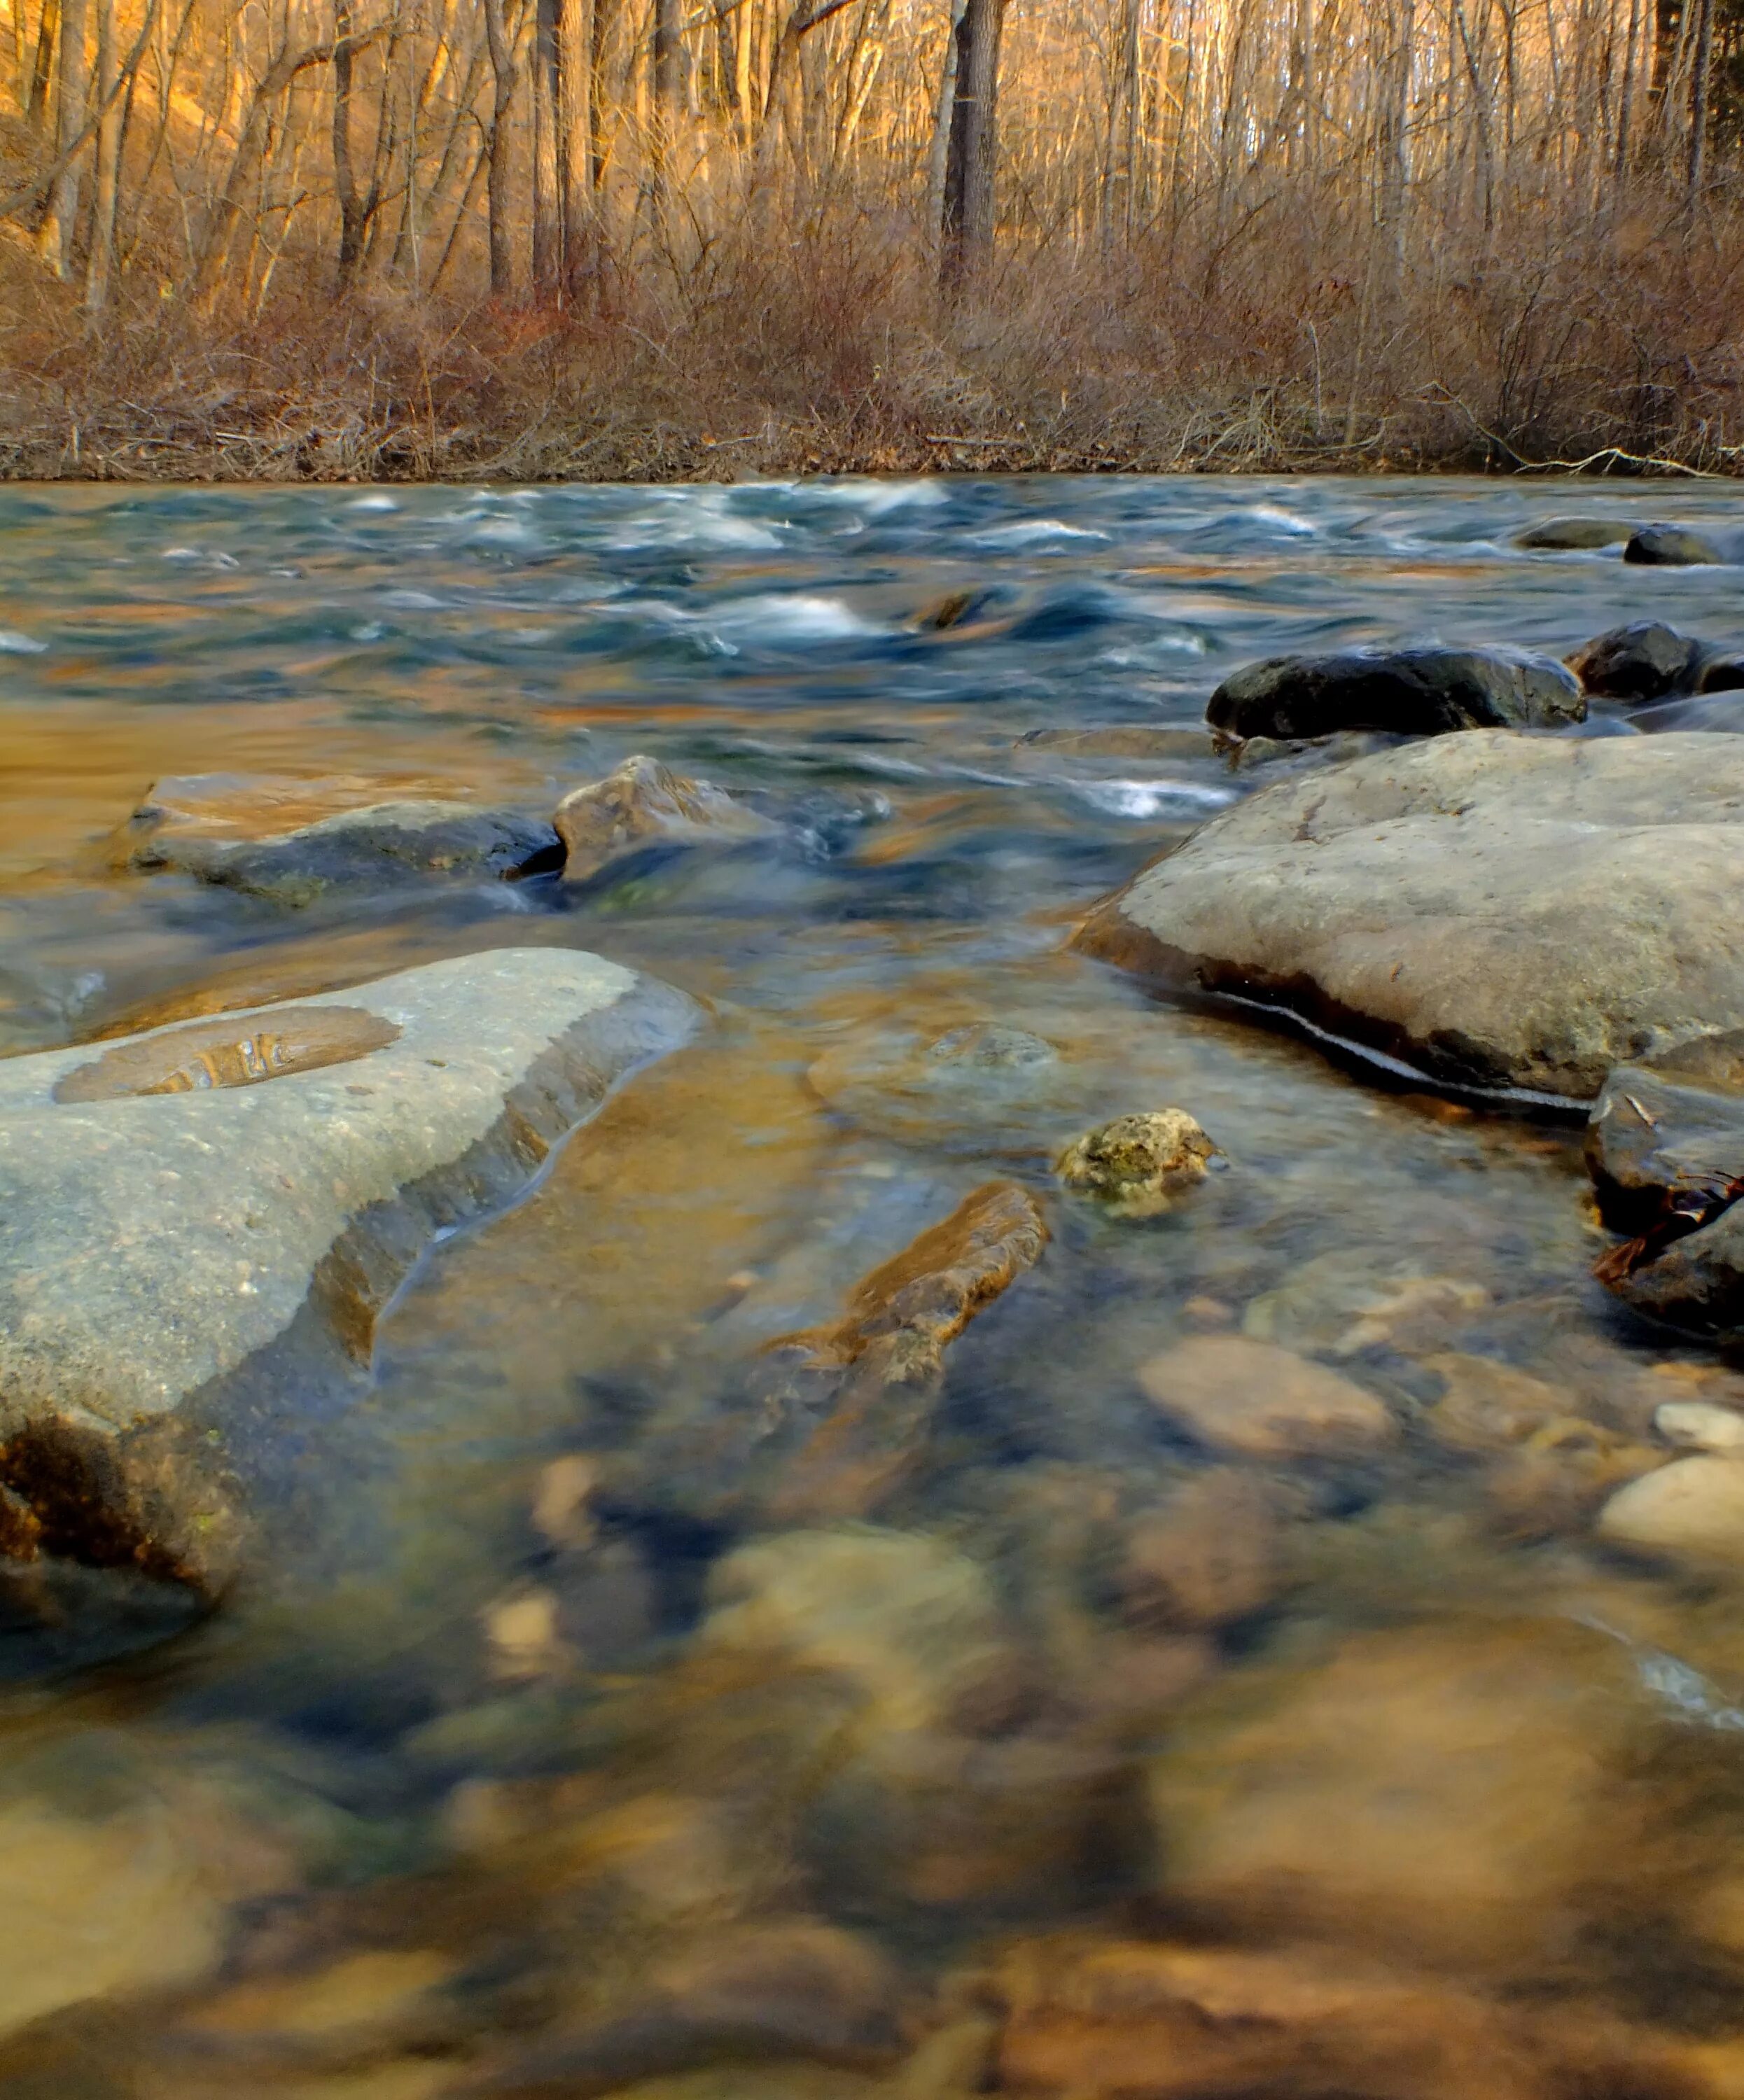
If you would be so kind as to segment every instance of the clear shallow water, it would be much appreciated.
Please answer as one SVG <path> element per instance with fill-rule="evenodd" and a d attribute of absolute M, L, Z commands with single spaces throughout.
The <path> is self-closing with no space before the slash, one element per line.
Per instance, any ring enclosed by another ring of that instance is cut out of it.
<path fill-rule="evenodd" d="M 1062 1928 L 1211 1949 L 1322 1947 L 1340 1976 L 1382 1959 L 1441 1990 L 1617 2023 L 1669 2080 L 1744 2047 L 1744 1848 L 1737 1767 L 1744 1650 L 1732 1593 L 1610 1561 L 1590 1543 L 1591 1510 L 1666 1396 L 1744 1400 L 1744 1380 L 1618 1325 L 1600 1293 L 1577 1133 L 1379 1090 L 1235 1019 L 1166 1010 L 1063 945 L 1088 902 L 1246 788 L 1206 750 L 1099 758 L 1022 739 L 1106 725 L 1191 729 L 1224 673 L 1258 654 L 1368 642 L 1508 642 L 1554 652 L 1634 616 L 1738 642 L 1737 570 L 1626 570 L 1615 556 L 1517 553 L 1521 524 L 1574 509 L 1728 526 L 1737 500 L 1720 489 L 1199 480 L 801 484 L 697 489 L 0 491 L 0 1048 L 23 1051 L 231 999 L 351 983 L 415 961 L 511 942 L 597 947 L 709 1000 L 709 1035 L 617 1095 L 521 1206 L 435 1251 L 383 1326 L 372 1390 L 265 1465 L 267 1567 L 220 1615 L 166 1640 L 146 1599 L 97 1658 L 57 1600 L 15 1579 L 3 1643 L 0 1935 L 0 2091 L 71 2093 L 558 2092 L 740 2094 L 1111 2089 L 1106 2039 L 1022 2040 L 1000 1965 Z M 154 778 L 200 771 L 407 774 L 537 807 L 638 750 L 709 775 L 781 821 L 766 848 L 656 861 L 597 885 L 460 885 L 291 914 L 182 880 L 113 876 L 104 842 Z M 1040 1191 L 1055 1238 L 1042 1262 L 958 1342 L 928 1457 L 846 1568 L 804 1538 L 767 1563 L 695 1451 L 763 1341 L 831 1316 L 854 1282 L 994 1173 Z M 1137 1373 L 1190 1337 L 1236 1330 L 1342 1365 L 1405 1423 L 1399 1450 L 1367 1466 L 1261 1467 L 1213 1529 L 1275 1535 L 1239 1608 L 1210 1626 L 1145 1603 L 1133 1542 L 1212 1469 L 1159 1423 Z M 1057 1198 L 1047 1170 L 1062 1144 L 1107 1115 L 1172 1102 L 1192 1110 L 1231 1160 L 1197 1201 L 1152 1225 L 1116 1225 Z M 1551 1432 L 1529 1451 L 1451 1451 L 1420 1425 L 1459 1358 L 1523 1371 L 1557 1396 Z M 942 1083 L 928 1046 L 984 1019 L 1031 1030 L 1061 1052 L 1045 1074 Z M 585 1456 L 607 1484 L 585 1537 L 536 1515 L 552 1462 Z M 912 2052 L 980 2018 L 1000 2029 L 996 2057 L 940 2080 Z M 1327 2089 L 1287 2046 L 1263 2076 L 1220 2065 L 1203 2089 Z M 978 593 L 960 626 L 926 632 L 929 607 Z M 755 1637 L 729 1603 L 762 1581 Z"/>

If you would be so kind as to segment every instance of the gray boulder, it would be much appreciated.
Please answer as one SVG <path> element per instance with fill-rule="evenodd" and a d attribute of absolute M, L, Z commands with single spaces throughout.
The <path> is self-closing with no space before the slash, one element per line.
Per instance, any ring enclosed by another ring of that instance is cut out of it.
<path fill-rule="evenodd" d="M 1207 708 L 1207 721 L 1214 731 L 1229 738 L 1310 739 L 1355 730 L 1427 737 L 1474 727 L 1553 728 L 1582 720 L 1587 710 L 1580 687 L 1565 667 L 1550 660 L 1503 651 L 1428 646 L 1389 652 L 1357 650 L 1329 655 L 1276 658 L 1247 665 L 1218 686 Z"/>
<path fill-rule="evenodd" d="M 1699 670 L 1710 653 L 1705 645 L 1659 622 L 1643 621 L 1611 629 L 1587 642 L 1565 660 L 1567 667 L 1590 696 L 1643 704 L 1697 690 Z"/>
<path fill-rule="evenodd" d="M 1721 565 L 1728 558 L 1714 541 L 1693 530 L 1674 525 L 1653 524 L 1641 527 L 1631 534 L 1623 549 L 1623 560 L 1631 564 L 1660 566 Z"/>
<path fill-rule="evenodd" d="M 1615 1067 L 1604 1083 L 1587 1128 L 1587 1154 L 1603 1220 L 1627 1238 L 1600 1263 L 1597 1273 L 1623 1300 L 1649 1317 L 1699 1333 L 1728 1335 L 1744 1330 L 1744 1215 L 1735 1208 L 1744 1191 L 1744 1031 L 1700 1037 L 1655 1057 Z"/>
<path fill-rule="evenodd" d="M 1614 1065 L 1744 1021 L 1744 747 L 1697 734 L 1614 740 L 1524 739 L 1491 730 L 1438 739 L 1273 787 L 1218 816 L 1097 910 L 1078 937 L 1080 947 L 1167 983 L 1227 996 L 1290 1017 L 1312 1034 L 1444 1084 L 1562 1101 L 1591 1101 Z"/>
<path fill-rule="evenodd" d="M 234 1568 L 247 1528 L 249 1469 L 291 1395 L 290 1435 L 309 1434 L 308 1410 L 368 1364 L 377 1315 L 435 1234 L 485 1214 L 523 1189 L 549 1153 L 627 1070 L 686 1039 L 697 1011 L 683 995 L 591 955 L 543 949 L 500 951 L 430 965 L 325 998 L 254 1008 L 121 1040 L 0 1062 L 0 1479 L 8 1493 L 11 1546 L 143 1568 L 215 1592 Z"/>
<path fill-rule="evenodd" d="M 1515 536 L 1514 545 L 1529 550 L 1594 550 L 1625 543 L 1636 530 L 1631 520 L 1618 518 L 1570 516 L 1548 519 L 1524 529 Z"/>
<path fill-rule="evenodd" d="M 139 872 L 175 871 L 297 908 L 311 904 L 331 890 L 375 888 L 444 876 L 492 880 L 557 863 L 559 841 L 550 820 L 516 810 L 429 795 L 384 796 L 382 784 L 351 779 L 303 781 L 219 775 L 166 780 L 154 785 L 122 832 L 117 857 L 126 868 Z"/>

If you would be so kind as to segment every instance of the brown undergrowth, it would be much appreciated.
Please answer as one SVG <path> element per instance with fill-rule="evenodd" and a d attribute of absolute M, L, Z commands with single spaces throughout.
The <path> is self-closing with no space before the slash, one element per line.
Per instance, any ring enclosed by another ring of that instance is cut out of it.
<path fill-rule="evenodd" d="M 1733 475 L 1744 461 L 1744 360 L 1735 319 L 1744 261 L 1744 219 L 1715 216 L 1691 228 L 1672 201 L 1644 196 L 1629 214 L 1579 227 L 1552 209 L 1517 214 L 1507 234 L 1418 242 L 1417 259 L 1383 267 L 1371 230 L 1352 233 L 1349 270 L 1327 266 L 1339 244 L 1278 219 L 1216 236 L 1190 223 L 1106 262 L 1031 247 L 1004 255 L 976 298 L 944 309 L 912 228 L 857 215 L 772 240 L 722 243 L 683 267 L 604 268 L 585 298 L 571 306 L 408 298 L 379 285 L 333 298 L 312 254 L 257 312 L 192 311 L 167 280 L 132 270 L 100 331 L 86 328 L 73 289 L 49 280 L 21 245 L 0 253 L 0 474 L 13 479 L 676 480 L 828 471 L 1508 470 L 1545 468 Z"/>

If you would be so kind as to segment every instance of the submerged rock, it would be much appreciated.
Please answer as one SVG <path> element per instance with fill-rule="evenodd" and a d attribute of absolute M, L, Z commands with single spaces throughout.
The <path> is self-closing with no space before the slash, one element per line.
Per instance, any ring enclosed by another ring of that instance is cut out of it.
<path fill-rule="evenodd" d="M 974 1192 L 948 1216 L 865 1278 L 851 1295 L 844 1317 L 830 1326 L 777 1340 L 766 1351 L 769 1397 L 779 1394 L 812 1423 L 784 1468 L 771 1506 L 785 1515 L 849 1516 L 868 1514 L 922 1458 L 943 1374 L 944 1348 L 1040 1257 L 1049 1233 L 1034 1198 L 1016 1183 L 994 1181 Z"/>
<path fill-rule="evenodd" d="M 17 1058 L 0 1064 L 0 1479 L 30 1508 L 45 1549 L 101 1562 L 135 1562 L 211 1591 L 227 1577 L 243 1530 L 248 1450 L 266 1438 L 289 1383 L 303 1396 L 369 1359 L 376 1316 L 434 1233 L 478 1216 L 520 1190 L 554 1144 L 591 1111 L 618 1076 L 690 1035 L 696 1010 L 681 994 L 594 956 L 567 951 L 510 950 L 427 966 L 320 1000 L 257 1009 L 108 1045 Z"/>
<path fill-rule="evenodd" d="M 1735 906 L 1744 871 L 1744 749 L 1693 734 L 1623 742 L 1522 739 L 1493 730 L 1440 739 L 1271 788 L 1216 818 L 1097 910 L 1076 944 L 1132 970 L 1293 1017 L 1312 1033 L 1445 1084 L 1571 1101 L 1592 1100 L 1613 1065 L 1710 1031 L 1744 1025 L 1744 926 Z"/>
<path fill-rule="evenodd" d="M 1137 1625 L 1194 1630 L 1219 1627 L 1256 1611 L 1271 1600 L 1282 1580 L 1282 1541 L 1277 1498 L 1263 1481 L 1236 1467 L 1215 1467 L 1190 1479 L 1158 1505 L 1141 1512 L 1127 1536 L 1118 1579 L 1127 1617 Z"/>
<path fill-rule="evenodd" d="M 1697 676 L 1709 652 L 1706 645 L 1657 621 L 1643 621 L 1611 629 L 1587 642 L 1565 660 L 1568 667 L 1589 695 L 1642 704 L 1699 690 Z"/>
<path fill-rule="evenodd" d="M 1472 727 L 1546 728 L 1583 720 L 1586 704 L 1575 679 L 1554 660 L 1499 651 L 1426 646 L 1389 652 L 1357 649 L 1328 655 L 1273 658 L 1244 667 L 1218 686 L 1208 705 L 1207 719 L 1213 730 L 1230 738 L 1317 739 L 1345 731 L 1375 731 L 1428 738 Z"/>
<path fill-rule="evenodd" d="M 1704 1454 L 1678 1458 L 1622 1487 L 1605 1503 L 1598 1521 L 1599 1535 L 1613 1543 L 1651 1553 L 1744 1566 L 1744 1459 L 1737 1455 Z"/>
<path fill-rule="evenodd" d="M 1680 1447 L 1724 1454 L 1744 1453 L 1744 1413 L 1707 1401 L 1665 1402 L 1654 1411 L 1653 1428 L 1667 1442 Z"/>
<path fill-rule="evenodd" d="M 1597 516 L 1570 516 L 1546 520 L 1527 527 L 1515 536 L 1514 544 L 1522 549 L 1552 550 L 1587 550 L 1601 549 L 1628 541 L 1636 527 L 1626 518 Z"/>
<path fill-rule="evenodd" d="M 387 783 L 347 776 L 310 780 L 215 775 L 162 781 L 152 789 L 121 837 L 119 858 L 133 871 L 177 871 L 294 907 L 307 907 L 333 889 L 378 886 L 441 875 L 492 879 L 526 873 L 554 861 L 559 841 L 550 822 L 516 810 L 480 806 L 453 798 L 383 795 Z"/>
<path fill-rule="evenodd" d="M 1605 1080 L 1588 1126 L 1586 1154 L 1604 1221 L 1629 1238 L 1601 1261 L 1596 1273 L 1625 1302 L 1649 1316 L 1697 1332 L 1724 1335 L 1744 1329 L 1744 1030 L 1703 1036 L 1654 1057 L 1616 1066 Z"/>
<path fill-rule="evenodd" d="M 1346 1636 L 1327 1657 L 1245 1670 L 1182 1715 L 1150 1771 L 1167 1898 L 1226 1929 L 1368 1946 L 1391 1959 L 1521 1974 L 1536 1963 L 1553 1973 L 1597 1921 L 1615 1926 L 1627 1891 L 1652 1916 L 1656 1856 L 1633 1762 L 1656 1718 L 1622 1644 L 1573 1624 L 1446 1620 Z"/>
<path fill-rule="evenodd" d="M 1587 2010 L 1525 2007 L 1313 1946 L 1252 1948 L 1081 1935 L 1021 1941 L 979 1983 L 1004 2009 L 997 2049 L 998 2089 L 1050 2100 L 1212 2100 L 1213 2096 L 1330 2093 L 1392 2100 L 1549 2100 L 1571 2090 L 1639 2092 L 1678 2089 L 1665 2049 Z"/>
<path fill-rule="evenodd" d="M 650 757 L 635 755 L 604 779 L 569 793 L 559 805 L 554 820 L 565 853 L 562 874 L 567 882 L 589 880 L 614 860 L 631 851 L 662 842 L 679 845 L 713 840 L 722 842 L 773 836 L 778 827 L 713 784 L 679 775 Z"/>
<path fill-rule="evenodd" d="M 1689 528 L 1669 524 L 1650 524 L 1639 527 L 1629 536 L 1622 557 L 1626 562 L 1644 565 L 1669 566 L 1716 565 L 1724 562 L 1727 557 L 1713 541 Z"/>
<path fill-rule="evenodd" d="M 1158 1410 L 1211 1449 L 1255 1458 L 1355 1456 L 1383 1449 L 1397 1440 L 1397 1427 L 1384 1404 L 1340 1373 L 1271 1344 L 1230 1335 L 1192 1337 L 1141 1366 L 1139 1383 Z"/>
<path fill-rule="evenodd" d="M 1098 1198 L 1115 1215 L 1140 1219 L 1159 1215 L 1207 1177 L 1210 1159 L 1222 1155 L 1194 1118 L 1184 1110 L 1170 1109 L 1120 1117 L 1075 1140 L 1060 1158 L 1056 1170 L 1067 1187 Z"/>
<path fill-rule="evenodd" d="M 1209 735 L 1202 728 L 1177 728 L 1140 725 L 1109 725 L 1079 730 L 1040 729 L 1028 732 L 1017 740 L 1013 748 L 1020 752 L 1044 750 L 1072 757 L 1172 760 L 1212 758 L 1215 749 Z"/>

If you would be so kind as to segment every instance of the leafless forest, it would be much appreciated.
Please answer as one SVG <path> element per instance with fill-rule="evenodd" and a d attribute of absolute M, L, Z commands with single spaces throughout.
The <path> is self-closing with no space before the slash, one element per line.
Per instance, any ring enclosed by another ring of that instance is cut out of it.
<path fill-rule="evenodd" d="M 1 467 L 15 474 L 685 475 L 825 468 L 1653 465 L 1729 473 L 1744 458 L 1738 320 L 1744 285 L 1744 0 L 0 0 Z"/>

